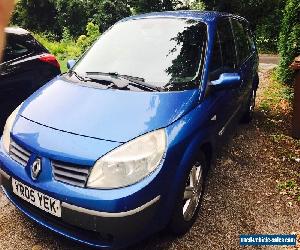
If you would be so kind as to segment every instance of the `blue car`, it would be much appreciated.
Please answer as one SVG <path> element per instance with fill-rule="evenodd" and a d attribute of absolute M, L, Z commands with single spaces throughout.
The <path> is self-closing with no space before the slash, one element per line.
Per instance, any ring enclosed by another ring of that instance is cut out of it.
<path fill-rule="evenodd" d="M 7 120 L 1 141 L 0 150 L 1 182 L 4 193 L 16 207 L 33 220 L 47 228 L 76 241 L 92 246 L 109 249 L 127 247 L 167 227 L 176 235 L 182 235 L 190 229 L 197 217 L 204 189 L 207 172 L 214 161 L 217 150 L 233 124 L 240 120 L 251 122 L 258 85 L 258 57 L 253 35 L 248 22 L 243 18 L 229 14 L 213 12 L 179 11 L 175 12 L 152 13 L 123 19 L 108 30 L 77 62 L 69 61 L 69 71 L 55 78 L 36 92 L 17 108 Z"/>

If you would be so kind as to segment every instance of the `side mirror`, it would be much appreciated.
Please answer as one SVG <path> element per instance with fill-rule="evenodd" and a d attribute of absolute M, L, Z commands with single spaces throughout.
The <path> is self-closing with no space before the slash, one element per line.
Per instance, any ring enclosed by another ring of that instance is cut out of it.
<path fill-rule="evenodd" d="M 213 90 L 221 90 L 238 88 L 241 84 L 241 78 L 239 74 L 237 73 L 225 73 L 221 74 L 218 80 L 212 81 L 211 82 L 210 86 L 211 86 Z"/>
<path fill-rule="evenodd" d="M 74 64 L 75 66 L 76 61 L 74 60 L 68 60 L 67 65 L 68 70 L 69 69 L 73 68 Z"/>

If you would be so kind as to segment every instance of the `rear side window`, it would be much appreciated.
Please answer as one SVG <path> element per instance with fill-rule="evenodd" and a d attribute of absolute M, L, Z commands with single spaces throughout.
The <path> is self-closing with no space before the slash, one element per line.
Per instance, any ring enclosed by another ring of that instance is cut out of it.
<path fill-rule="evenodd" d="M 256 46 L 254 37 L 250 27 L 247 23 L 243 23 L 243 26 L 245 30 L 247 37 L 251 53 L 252 52 L 256 50 Z"/>
<path fill-rule="evenodd" d="M 225 18 L 218 21 L 217 27 L 222 54 L 224 71 L 231 71 L 236 68 L 237 64 L 236 52 L 234 43 L 234 39 L 231 27 L 230 19 Z"/>
<path fill-rule="evenodd" d="M 29 50 L 28 44 L 27 46 L 26 43 L 18 41 L 18 40 L 11 36 L 8 36 L 6 44 L 4 59 L 6 61 L 13 60 L 23 56 L 29 53 L 30 48 Z"/>
<path fill-rule="evenodd" d="M 236 50 L 237 50 L 238 58 L 239 65 L 243 63 L 249 56 L 251 53 L 251 47 L 248 34 L 247 33 L 242 24 L 242 23 L 235 19 L 232 19 L 232 26 L 235 38 Z"/>

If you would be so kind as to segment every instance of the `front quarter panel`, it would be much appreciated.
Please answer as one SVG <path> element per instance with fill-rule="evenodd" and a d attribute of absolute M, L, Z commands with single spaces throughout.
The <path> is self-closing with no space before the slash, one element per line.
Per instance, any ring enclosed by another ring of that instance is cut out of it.
<path fill-rule="evenodd" d="M 168 222 L 172 214 L 170 211 L 173 211 L 174 205 L 180 191 L 182 185 L 185 180 L 185 175 L 187 170 L 193 162 L 202 146 L 206 143 L 211 146 L 212 151 L 214 151 L 215 145 L 215 136 L 217 129 L 217 122 L 211 119 L 213 116 L 217 107 L 211 100 L 204 101 L 189 113 L 179 120 L 166 128 L 166 130 L 168 137 L 168 149 L 165 160 L 166 164 L 164 167 L 167 173 L 164 177 L 165 179 L 170 180 L 165 191 L 166 196 L 162 199 L 166 199 L 162 204 L 163 208 L 162 209 L 169 212 L 166 213 L 162 216 L 161 221 Z"/>

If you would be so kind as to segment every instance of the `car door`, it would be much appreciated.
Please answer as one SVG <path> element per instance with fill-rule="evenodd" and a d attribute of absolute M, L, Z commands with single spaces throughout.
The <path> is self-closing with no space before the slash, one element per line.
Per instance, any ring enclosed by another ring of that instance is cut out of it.
<path fill-rule="evenodd" d="M 237 60 L 233 34 L 232 32 L 230 19 L 226 18 L 223 18 L 218 21 L 217 26 L 217 30 L 215 36 L 214 46 L 210 65 L 209 76 L 209 81 L 211 82 L 219 79 L 223 73 L 235 73 L 238 71 L 237 66 Z M 215 115 L 212 119 L 217 122 L 217 132 L 218 136 L 222 136 L 227 129 L 234 116 L 235 113 L 238 107 L 238 102 L 237 98 L 238 94 L 238 89 L 224 89 L 211 92 L 209 95 L 216 107 Z"/>
<path fill-rule="evenodd" d="M 238 70 L 242 80 L 238 95 L 239 103 L 244 108 L 247 104 L 251 93 L 254 80 L 254 75 L 255 73 L 253 65 L 255 64 L 255 58 L 253 52 L 254 52 L 251 46 L 247 32 L 245 28 L 246 23 L 242 19 L 232 18 L 231 21 L 234 36 L 238 62 Z"/>

